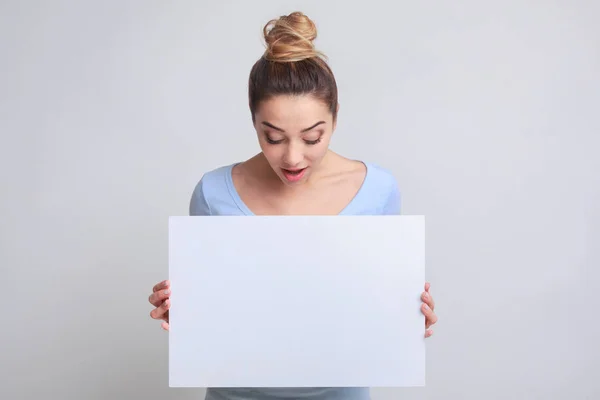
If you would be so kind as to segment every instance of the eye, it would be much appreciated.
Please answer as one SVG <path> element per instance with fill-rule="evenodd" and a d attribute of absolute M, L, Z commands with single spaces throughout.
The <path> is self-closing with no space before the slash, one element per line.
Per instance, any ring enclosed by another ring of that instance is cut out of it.
<path fill-rule="evenodd" d="M 305 144 L 306 143 L 309 145 L 315 145 L 319 143 L 320 141 L 321 143 L 321 137 L 317 138 L 319 139 L 314 140 L 310 141 L 312 140 L 305 140 Z"/>
<path fill-rule="evenodd" d="M 265 135 L 266 141 L 270 144 L 279 144 L 283 142 L 283 139 L 275 140 L 271 138 L 268 134 Z"/>
<path fill-rule="evenodd" d="M 316 139 L 312 140 L 306 139 L 304 140 L 306 144 L 311 145 L 315 145 L 321 142 L 323 134 L 323 132 L 320 132 L 318 137 Z"/>

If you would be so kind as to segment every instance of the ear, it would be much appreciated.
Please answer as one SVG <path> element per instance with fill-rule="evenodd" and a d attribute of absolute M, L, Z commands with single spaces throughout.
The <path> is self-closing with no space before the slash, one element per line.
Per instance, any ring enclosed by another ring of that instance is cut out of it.
<path fill-rule="evenodd" d="M 337 124 L 337 120 L 339 116 L 339 112 L 340 106 L 339 101 L 336 108 L 336 116 L 333 122 L 332 132 L 333 131 L 335 131 Z"/>

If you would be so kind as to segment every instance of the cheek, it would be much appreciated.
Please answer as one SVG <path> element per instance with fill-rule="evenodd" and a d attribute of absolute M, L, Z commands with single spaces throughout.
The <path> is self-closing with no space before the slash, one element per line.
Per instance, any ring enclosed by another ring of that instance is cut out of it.
<path fill-rule="evenodd" d="M 264 155 L 270 163 L 275 162 L 280 159 L 283 155 L 282 148 L 284 147 L 280 146 L 275 146 L 267 144 L 261 144 L 261 149 Z"/>
<path fill-rule="evenodd" d="M 320 143 L 316 145 L 309 147 L 306 153 L 307 157 L 311 159 L 311 161 L 318 162 L 326 155 L 328 150 L 328 146 L 327 143 Z"/>

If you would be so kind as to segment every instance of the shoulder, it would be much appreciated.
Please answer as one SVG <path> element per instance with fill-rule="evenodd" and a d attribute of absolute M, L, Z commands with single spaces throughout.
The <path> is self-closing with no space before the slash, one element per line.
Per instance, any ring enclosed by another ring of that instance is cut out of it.
<path fill-rule="evenodd" d="M 375 163 L 365 162 L 367 169 L 367 178 L 365 182 L 366 189 L 372 198 L 378 199 L 379 204 L 379 208 L 382 214 L 400 214 L 400 200 L 401 196 L 398 182 L 392 171 L 382 166 Z"/>
<path fill-rule="evenodd" d="M 398 186 L 397 181 L 392 171 L 382 166 L 375 163 L 369 162 L 363 162 L 367 167 L 367 171 L 368 177 L 377 187 L 383 190 L 397 190 Z"/>
<path fill-rule="evenodd" d="M 231 164 L 216 168 L 204 173 L 194 187 L 191 197 L 189 207 L 189 215 L 211 215 L 215 214 L 215 205 L 223 203 L 223 200 L 231 198 L 229 186 L 229 179 L 231 170 L 235 164 Z"/>

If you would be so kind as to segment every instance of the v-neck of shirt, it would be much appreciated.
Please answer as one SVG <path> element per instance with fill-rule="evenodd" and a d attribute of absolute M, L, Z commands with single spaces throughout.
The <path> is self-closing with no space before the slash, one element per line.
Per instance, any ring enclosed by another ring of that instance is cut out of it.
<path fill-rule="evenodd" d="M 235 163 L 230 165 L 225 172 L 225 177 L 228 190 L 233 200 L 242 213 L 248 216 L 256 216 L 245 203 L 242 199 L 234 185 L 232 171 L 234 167 L 241 163 Z M 368 184 L 371 170 L 369 164 L 365 162 L 362 162 L 366 169 L 366 173 L 362 183 L 354 197 L 350 201 L 337 215 L 344 215 L 352 213 L 353 205 L 359 201 L 365 191 Z"/>

